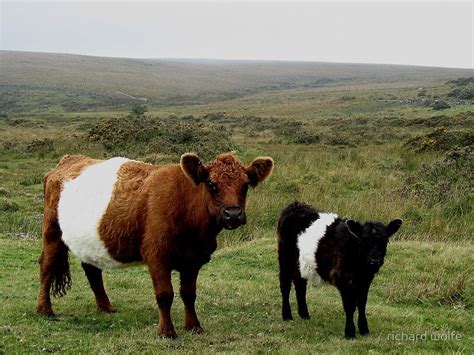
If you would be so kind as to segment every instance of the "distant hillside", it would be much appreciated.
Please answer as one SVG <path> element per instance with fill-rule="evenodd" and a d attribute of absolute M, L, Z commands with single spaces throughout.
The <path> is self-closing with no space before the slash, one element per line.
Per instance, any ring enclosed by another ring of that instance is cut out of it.
<path fill-rule="evenodd" d="M 383 65 L 345 64 L 301 62 L 240 61 L 159 59 L 135 59 L 96 57 L 78 55 L 0 51 L 0 104 L 2 112 L 26 112 L 48 110 L 78 111 L 101 108 L 111 109 L 126 106 L 137 99 L 147 100 L 148 104 L 157 106 L 206 103 L 250 95 L 265 91 L 345 85 L 362 85 L 375 83 L 420 82 L 445 80 L 474 75 L 472 70 Z"/>

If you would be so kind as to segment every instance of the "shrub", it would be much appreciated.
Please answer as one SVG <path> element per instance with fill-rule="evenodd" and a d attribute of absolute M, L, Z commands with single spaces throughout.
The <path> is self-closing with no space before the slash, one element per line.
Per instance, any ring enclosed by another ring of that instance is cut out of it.
<path fill-rule="evenodd" d="M 461 78 L 460 78 L 448 81 L 447 84 L 452 84 L 458 86 L 462 86 L 467 85 L 471 83 L 474 83 L 474 76 L 471 77 Z"/>
<path fill-rule="evenodd" d="M 341 97 L 340 100 L 343 101 L 351 101 L 356 99 L 356 97 L 355 96 L 345 95 Z"/>
<path fill-rule="evenodd" d="M 135 103 L 132 107 L 130 111 L 130 115 L 133 117 L 135 117 L 139 118 L 145 115 L 146 112 L 148 112 L 148 108 L 146 105 L 139 103 Z"/>
<path fill-rule="evenodd" d="M 442 100 L 435 100 L 435 101 L 432 107 L 433 107 L 434 110 L 440 110 L 447 109 L 451 107 L 446 101 Z"/>
<path fill-rule="evenodd" d="M 419 134 L 412 137 L 405 141 L 404 146 L 415 151 L 425 151 L 432 150 L 447 151 L 456 147 L 471 146 L 474 144 L 474 132 L 471 130 L 448 130 L 444 127 L 436 127 L 434 130 L 424 134 Z"/>
<path fill-rule="evenodd" d="M 455 88 L 446 95 L 449 97 L 453 97 L 457 99 L 462 99 L 469 100 L 474 99 L 474 88 Z"/>
<path fill-rule="evenodd" d="M 43 138 L 45 139 L 34 139 L 28 143 L 27 143 L 26 147 L 26 151 L 31 153 L 32 152 L 36 152 L 52 150 L 53 148 L 53 140 L 52 140 L 48 138 Z"/>
<path fill-rule="evenodd" d="M 102 143 L 104 147 L 109 153 L 133 156 L 140 156 L 157 153 L 166 154 L 181 154 L 188 151 L 194 151 L 204 159 L 211 159 L 220 153 L 236 149 L 235 145 L 231 140 L 231 136 L 229 132 L 224 126 L 206 123 L 200 121 L 178 120 L 171 117 L 167 118 L 144 116 L 139 117 L 130 115 L 129 116 L 105 119 L 88 131 L 88 137 L 89 141 Z"/>
<path fill-rule="evenodd" d="M 309 131 L 307 126 L 300 121 L 274 117 L 263 117 L 251 115 L 237 116 L 228 115 L 224 112 L 218 112 L 214 113 L 209 113 L 203 116 L 204 119 L 214 123 L 218 122 L 225 125 L 226 127 L 240 131 L 244 128 L 248 136 L 255 137 L 258 132 L 270 131 L 278 138 L 285 143 L 305 144 L 309 145 L 318 143 L 320 139 L 319 136 Z"/>
<path fill-rule="evenodd" d="M 404 186 L 398 190 L 402 195 L 412 197 L 418 199 L 426 205 L 431 206 L 437 203 L 443 203 L 446 207 L 448 203 L 454 202 L 454 205 L 448 208 L 453 215 L 465 214 L 468 210 L 466 197 L 470 196 L 474 188 L 474 153 L 471 147 L 455 148 L 447 152 L 444 158 L 433 163 L 429 164 L 424 164 L 414 173 L 407 176 Z"/>
<path fill-rule="evenodd" d="M 4 117 L 8 119 L 6 121 L 10 126 L 17 127 L 40 128 L 46 128 L 47 126 L 45 122 L 40 120 L 32 120 L 23 118 L 13 119 L 9 119 L 6 117 Z"/>

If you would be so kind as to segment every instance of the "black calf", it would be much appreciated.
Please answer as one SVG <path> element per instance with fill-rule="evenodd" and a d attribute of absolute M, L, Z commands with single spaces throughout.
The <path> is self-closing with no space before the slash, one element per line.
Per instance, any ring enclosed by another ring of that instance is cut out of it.
<path fill-rule="evenodd" d="M 386 226 L 378 222 L 370 222 L 360 223 L 352 220 L 341 218 L 336 215 L 320 212 L 303 203 L 296 202 L 286 207 L 282 212 L 278 224 L 278 250 L 280 285 L 282 297 L 282 316 L 284 320 L 291 320 L 292 316 L 289 300 L 292 281 L 295 287 L 298 309 L 298 313 L 302 319 L 310 319 L 306 302 L 306 295 L 307 279 L 317 281 L 319 277 L 337 287 L 341 295 L 346 318 L 345 333 L 345 338 L 355 338 L 355 330 L 353 316 L 357 306 L 359 314 L 358 327 L 361 335 L 369 335 L 369 330 L 365 311 L 370 285 L 375 275 L 383 264 L 388 240 L 400 227 L 403 222 L 399 219 L 395 219 Z"/>

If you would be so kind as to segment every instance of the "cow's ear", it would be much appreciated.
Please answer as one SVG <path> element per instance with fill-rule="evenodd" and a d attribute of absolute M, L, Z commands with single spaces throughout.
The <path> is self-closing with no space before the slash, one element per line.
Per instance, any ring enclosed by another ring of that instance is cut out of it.
<path fill-rule="evenodd" d="M 209 174 L 206 168 L 202 163 L 197 155 L 193 153 L 186 153 L 181 156 L 180 166 L 184 174 L 190 179 L 197 185 L 205 181 L 209 178 Z"/>
<path fill-rule="evenodd" d="M 400 219 L 395 219 L 388 224 L 386 228 L 388 236 L 389 237 L 396 233 L 399 229 L 401 226 L 403 221 Z"/>
<path fill-rule="evenodd" d="M 248 177 L 249 181 L 249 185 L 253 187 L 257 186 L 260 182 L 264 181 L 267 177 L 271 175 L 274 166 L 273 159 L 269 157 L 258 157 L 253 161 L 251 165 L 246 168 L 246 173 Z"/>
<path fill-rule="evenodd" d="M 358 238 L 361 236 L 362 232 L 362 225 L 358 222 L 350 219 L 345 221 L 345 223 L 348 229 L 351 234 Z"/>

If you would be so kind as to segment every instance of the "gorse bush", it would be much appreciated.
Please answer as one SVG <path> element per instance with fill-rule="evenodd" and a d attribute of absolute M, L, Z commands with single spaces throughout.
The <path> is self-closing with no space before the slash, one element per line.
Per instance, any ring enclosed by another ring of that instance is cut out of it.
<path fill-rule="evenodd" d="M 178 155 L 190 151 L 196 152 L 204 159 L 211 159 L 220 153 L 233 150 L 237 148 L 233 142 L 230 133 L 224 126 L 212 124 L 198 120 L 179 120 L 172 117 L 165 118 L 146 116 L 129 115 L 122 117 L 104 119 L 88 131 L 88 139 L 93 142 L 102 143 L 106 151 L 115 155 L 119 154 L 138 157 L 150 154 Z"/>
<path fill-rule="evenodd" d="M 444 127 L 438 127 L 427 133 L 415 135 L 404 143 L 404 146 L 415 151 L 430 151 L 428 150 L 447 151 L 456 147 L 473 146 L 474 144 L 474 132 L 472 129 L 464 130 L 448 130 Z"/>
<path fill-rule="evenodd" d="M 447 94 L 448 97 L 452 97 L 458 99 L 470 100 L 474 99 L 474 88 L 455 88 Z"/>
<path fill-rule="evenodd" d="M 284 143 L 307 144 L 307 145 L 319 143 L 320 138 L 318 135 L 310 131 L 306 125 L 299 121 L 276 117 L 263 117 L 252 115 L 236 116 L 228 115 L 224 112 L 218 112 L 214 113 L 209 113 L 203 116 L 204 119 L 213 122 L 218 122 L 231 129 L 240 131 L 243 129 L 247 135 L 254 136 L 256 133 L 261 132 L 270 131 L 279 142 Z"/>
<path fill-rule="evenodd" d="M 444 203 L 447 207 L 449 203 L 455 203 L 449 208 L 453 209 L 454 214 L 464 214 L 469 212 L 472 208 L 472 203 L 468 203 L 472 198 L 472 193 L 474 189 L 474 151 L 469 146 L 448 151 L 443 159 L 434 162 L 430 164 L 424 164 L 416 171 L 406 177 L 404 186 L 398 190 L 405 196 L 409 196 L 417 199 L 429 207 L 438 203 Z"/>
<path fill-rule="evenodd" d="M 446 84 L 452 84 L 458 86 L 464 86 L 470 84 L 474 84 L 474 76 L 472 76 L 470 77 L 460 78 L 452 80 L 446 82 Z"/>

